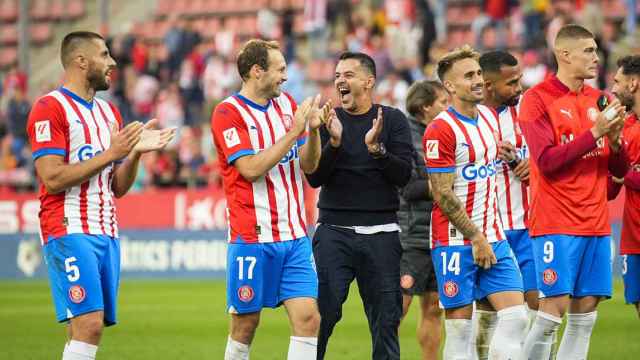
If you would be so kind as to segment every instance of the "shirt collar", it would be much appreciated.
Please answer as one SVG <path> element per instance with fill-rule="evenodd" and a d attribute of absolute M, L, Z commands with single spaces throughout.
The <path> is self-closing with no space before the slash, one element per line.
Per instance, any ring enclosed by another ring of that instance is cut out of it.
<path fill-rule="evenodd" d="M 255 109 L 260 111 L 265 112 L 268 110 L 271 103 L 271 101 L 270 101 L 265 105 L 261 105 L 254 102 L 239 93 L 236 93 L 235 96 L 237 97 L 249 106 Z"/>
<path fill-rule="evenodd" d="M 59 89 L 59 91 L 65 94 L 70 97 L 75 101 L 79 103 L 83 106 L 87 108 L 88 110 L 92 110 L 93 104 L 93 99 L 90 103 L 78 95 L 74 93 L 68 89 L 62 86 Z"/>
<path fill-rule="evenodd" d="M 459 120 L 469 123 L 475 126 L 477 126 L 478 119 L 478 115 L 476 115 L 475 119 L 466 116 L 456 111 L 453 107 L 454 106 L 450 106 L 447 111 L 449 111 L 455 115 Z"/>

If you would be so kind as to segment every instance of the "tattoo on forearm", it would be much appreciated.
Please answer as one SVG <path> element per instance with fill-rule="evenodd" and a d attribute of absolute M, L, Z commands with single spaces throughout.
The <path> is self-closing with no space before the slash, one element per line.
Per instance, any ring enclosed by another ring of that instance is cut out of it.
<path fill-rule="evenodd" d="M 465 238 L 470 238 L 480 231 L 469 217 L 466 212 L 463 205 L 454 193 L 452 188 L 455 178 L 455 173 L 432 173 L 430 178 L 434 199 L 444 214 L 456 228 L 463 234 Z"/>

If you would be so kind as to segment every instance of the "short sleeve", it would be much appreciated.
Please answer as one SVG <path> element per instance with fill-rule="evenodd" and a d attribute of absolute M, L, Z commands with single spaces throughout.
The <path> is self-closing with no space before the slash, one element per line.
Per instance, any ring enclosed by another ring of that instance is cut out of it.
<path fill-rule="evenodd" d="M 239 112 L 231 104 L 225 103 L 221 103 L 216 108 L 212 116 L 211 123 L 211 129 L 214 141 L 219 151 L 219 155 L 221 155 L 226 163 L 231 164 L 240 157 L 256 154 L 252 146 L 246 123 L 242 118 Z"/>
<path fill-rule="evenodd" d="M 455 160 L 455 135 L 449 124 L 441 119 L 437 119 L 427 127 L 423 139 L 423 150 L 425 155 L 426 172 L 431 173 L 455 172 Z"/>
<path fill-rule="evenodd" d="M 58 102 L 52 97 L 49 96 L 38 99 L 30 112 L 27 124 L 27 131 L 32 150 L 33 161 L 44 155 L 53 155 L 66 156 L 69 145 L 68 130 L 68 124 L 65 119 L 63 110 Z"/>

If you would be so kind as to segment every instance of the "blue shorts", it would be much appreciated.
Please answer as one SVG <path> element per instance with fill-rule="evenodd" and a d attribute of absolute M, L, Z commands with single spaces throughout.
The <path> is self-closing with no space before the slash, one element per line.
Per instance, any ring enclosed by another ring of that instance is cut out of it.
<path fill-rule="evenodd" d="M 569 295 L 573 297 L 596 296 L 611 297 L 612 291 L 612 265 L 610 236 L 587 236 L 557 235 L 534 236 L 532 240 L 537 272 L 537 280 L 540 297 L 547 297 Z"/>
<path fill-rule="evenodd" d="M 275 308 L 287 299 L 304 297 L 317 298 L 318 294 L 318 281 L 311 244 L 311 240 L 307 237 L 294 240 L 270 243 L 252 244 L 235 243 L 228 244 L 227 261 L 227 312 L 238 314 L 257 312 L 264 307 Z"/>
<path fill-rule="evenodd" d="M 471 245 L 459 246 L 443 246 L 432 249 L 432 258 L 437 279 L 440 301 L 445 309 L 455 308 L 465 306 L 494 293 L 508 291 L 523 291 L 522 278 L 515 261 L 511 250 L 507 241 L 499 241 L 491 244 L 496 257 L 497 263 L 487 270 L 475 265 L 473 260 L 472 249 Z"/>
<path fill-rule="evenodd" d="M 117 239 L 106 235 L 70 234 L 55 238 L 50 237 L 43 250 L 45 261 L 47 265 L 52 294 L 56 310 L 56 317 L 59 322 L 67 321 L 74 317 L 84 314 L 97 311 L 104 311 L 104 324 L 108 326 L 116 324 L 116 301 L 119 283 L 120 263 L 120 245 Z"/>
<path fill-rule="evenodd" d="M 538 287 L 536 277 L 536 270 L 531 240 L 527 229 L 520 230 L 515 230 L 505 231 L 509 244 L 514 254 L 523 279 L 523 283 L 524 291 L 537 291 Z"/>
<path fill-rule="evenodd" d="M 622 270 L 624 285 L 625 301 L 629 304 L 634 304 L 640 302 L 640 254 L 631 254 L 627 255 L 623 255 L 623 265 Z"/>

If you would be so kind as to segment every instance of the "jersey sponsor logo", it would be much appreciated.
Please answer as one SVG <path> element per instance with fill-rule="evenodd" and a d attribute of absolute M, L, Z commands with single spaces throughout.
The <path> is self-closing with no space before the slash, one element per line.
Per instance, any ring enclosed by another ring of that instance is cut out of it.
<path fill-rule="evenodd" d="M 556 283 L 558 276 L 556 271 L 550 268 L 547 268 L 543 273 L 543 281 L 546 285 L 550 286 Z"/>
<path fill-rule="evenodd" d="M 239 144 L 240 144 L 240 139 L 236 128 L 232 127 L 223 131 L 223 135 L 227 148 L 231 148 Z"/>
<path fill-rule="evenodd" d="M 287 131 L 288 131 L 292 128 L 293 124 L 293 117 L 289 114 L 284 114 L 282 117 L 283 123 L 286 130 Z"/>
<path fill-rule="evenodd" d="M 241 301 L 247 303 L 253 300 L 255 294 L 254 291 L 251 286 L 247 285 L 243 285 L 237 290 L 238 297 Z"/>
<path fill-rule="evenodd" d="M 51 137 L 50 122 L 49 120 L 45 120 L 41 121 L 37 121 L 35 124 L 35 128 L 36 142 L 44 142 L 51 141 Z"/>
<path fill-rule="evenodd" d="M 496 172 L 496 167 L 495 163 L 491 163 L 486 165 L 468 164 L 462 168 L 462 175 L 465 180 L 469 181 L 473 181 L 479 178 L 484 179 L 490 176 L 495 176 Z"/>
<path fill-rule="evenodd" d="M 80 161 L 84 161 L 90 159 L 95 156 L 101 153 L 101 151 L 99 150 L 95 150 L 94 152 L 93 146 L 90 144 L 86 144 L 81 147 L 78 151 L 78 160 Z"/>
<path fill-rule="evenodd" d="M 280 164 L 285 164 L 299 157 L 298 148 L 297 144 L 294 144 L 293 146 L 284 157 L 280 160 Z"/>
<path fill-rule="evenodd" d="M 86 293 L 83 287 L 79 285 L 75 285 L 70 287 L 68 293 L 70 300 L 74 303 L 78 304 L 85 300 L 85 296 L 86 298 Z"/>
<path fill-rule="evenodd" d="M 458 286 L 454 281 L 450 280 L 443 285 L 443 291 L 446 296 L 450 298 L 454 297 L 458 294 L 459 290 Z"/>
<path fill-rule="evenodd" d="M 561 109 L 558 111 L 570 119 L 572 119 L 572 115 L 570 111 L 571 110 Z"/>
<path fill-rule="evenodd" d="M 439 157 L 439 150 L 438 148 L 439 144 L 439 140 L 427 140 L 426 143 L 426 157 L 429 159 L 438 159 Z"/>

